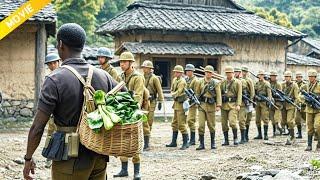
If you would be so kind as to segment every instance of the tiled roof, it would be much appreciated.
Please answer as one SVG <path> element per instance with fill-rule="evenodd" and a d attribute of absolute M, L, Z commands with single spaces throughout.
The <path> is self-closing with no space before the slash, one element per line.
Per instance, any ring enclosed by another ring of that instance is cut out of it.
<path fill-rule="evenodd" d="M 301 40 L 310 45 L 315 49 L 319 51 L 320 49 L 320 39 L 314 39 L 308 38 L 304 38 Z"/>
<path fill-rule="evenodd" d="M 116 33 L 123 31 L 140 30 L 144 30 L 190 32 L 219 33 L 242 35 L 258 35 L 271 36 L 286 37 L 289 39 L 293 39 L 301 37 L 306 35 L 301 33 L 272 23 L 248 11 L 240 9 L 233 9 L 224 7 L 216 6 L 186 5 L 168 4 L 151 2 L 139 1 L 130 5 L 126 11 L 101 25 L 97 30 L 97 34 L 109 34 L 113 35 Z"/>
<path fill-rule="evenodd" d="M 297 65 L 314 66 L 320 66 L 320 59 L 313 58 L 306 56 L 293 53 L 287 53 L 287 64 L 290 65 Z"/>
<path fill-rule="evenodd" d="M 169 42 L 126 42 L 121 45 L 121 46 L 115 53 L 115 54 L 119 54 L 123 51 L 127 50 L 135 54 L 156 54 L 163 55 L 167 54 L 184 55 L 232 55 L 234 54 L 234 50 L 228 46 L 224 44 L 220 43 L 211 44 L 197 43 L 191 43 Z"/>

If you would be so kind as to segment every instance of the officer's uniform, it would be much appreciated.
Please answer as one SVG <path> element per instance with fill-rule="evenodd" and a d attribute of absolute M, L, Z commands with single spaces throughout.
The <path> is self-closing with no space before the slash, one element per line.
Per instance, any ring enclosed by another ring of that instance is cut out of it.
<path fill-rule="evenodd" d="M 277 110 L 275 107 L 271 107 L 269 110 L 269 116 L 273 126 L 273 136 L 277 135 L 276 134 L 276 130 L 279 129 L 281 133 L 281 128 L 280 130 L 279 125 L 281 122 L 281 117 L 282 119 L 281 111 L 283 108 L 283 100 L 282 100 L 274 94 L 272 92 L 272 96 L 275 102 L 275 104 L 278 108 Z M 275 81 L 271 81 L 270 79 L 270 84 L 271 88 L 277 90 L 281 90 L 282 92 L 282 87 L 281 82 L 280 84 L 277 80 Z M 273 71 L 271 71 L 270 74 L 270 76 L 278 76 L 277 72 Z"/>
<path fill-rule="evenodd" d="M 195 145 L 195 131 L 196 127 L 197 117 L 198 110 L 197 105 L 194 105 L 190 107 L 188 112 L 187 119 L 188 126 L 190 130 L 190 140 L 189 144 L 191 145 Z M 187 85 L 187 89 L 189 89 L 193 90 L 193 93 L 194 91 L 197 97 L 198 95 L 196 91 L 199 82 L 197 77 L 193 75 L 192 77 L 187 77 L 186 79 Z M 191 64 L 187 64 L 185 70 L 186 71 L 195 71 L 195 67 Z M 195 102 L 191 102 L 190 100 L 190 104 L 192 104 Z"/>
<path fill-rule="evenodd" d="M 204 143 L 205 126 L 205 122 L 207 121 L 207 125 L 210 132 L 211 140 L 211 149 L 215 149 L 216 148 L 215 143 L 215 118 L 216 106 L 221 107 L 222 102 L 221 97 L 221 92 L 219 84 L 213 78 L 207 79 L 204 77 L 199 81 L 199 85 L 196 90 L 197 94 L 199 94 L 199 99 L 200 103 L 199 110 L 199 128 L 198 128 L 200 144 L 197 150 L 201 150 L 205 148 Z M 214 68 L 209 65 L 205 67 L 204 71 L 207 72 L 212 73 L 214 72 Z"/>
<path fill-rule="evenodd" d="M 297 138 L 301 139 L 302 137 L 302 124 L 305 123 L 306 123 L 306 104 L 301 102 L 299 102 L 299 104 L 301 108 L 301 110 L 296 110 L 295 121 L 297 127 L 298 133 L 298 134 Z M 302 89 L 306 91 L 307 91 L 308 87 L 307 82 L 306 82 L 303 80 L 299 81 L 296 81 L 297 84 L 299 88 L 299 90 Z M 298 72 L 296 73 L 296 77 L 302 77 L 302 73 Z"/>
<path fill-rule="evenodd" d="M 320 110 L 313 108 L 310 104 L 306 103 L 306 112 L 307 126 L 308 142 L 308 146 L 306 149 L 306 151 L 311 151 L 312 149 L 312 143 L 313 137 L 314 135 L 318 136 L 318 140 L 317 149 L 318 151 L 320 148 L 320 137 L 319 139 L 320 131 Z M 316 79 L 314 83 L 312 83 L 309 81 L 307 85 L 307 92 L 317 94 L 315 95 L 320 96 L 320 82 L 317 80 Z M 318 74 L 317 71 L 312 69 L 308 71 L 308 76 L 311 77 L 317 77 Z M 305 100 L 303 96 L 301 94 L 300 99 L 303 102 L 305 102 Z"/>
<path fill-rule="evenodd" d="M 60 127 L 76 127 L 78 123 L 83 102 L 83 86 L 75 75 L 66 68 L 59 68 L 47 76 L 43 85 L 40 96 L 38 105 L 38 109 L 49 115 L 53 114 L 55 124 Z M 78 158 L 72 158 L 66 161 L 53 161 L 52 166 L 52 179 L 56 180 L 73 179 L 78 180 L 93 179 L 91 178 L 104 180 L 106 177 L 106 168 L 108 157 L 97 154 L 80 144 Z M 111 76 L 101 70 L 94 68 L 93 74 L 92 85 L 94 89 L 99 89 L 107 92 L 116 86 L 116 82 L 112 80 Z M 68 65 L 74 68 L 84 77 L 87 77 L 89 65 L 85 60 L 76 58 L 65 59 L 62 65 Z"/>
<path fill-rule="evenodd" d="M 237 120 L 238 112 L 236 109 L 236 106 L 241 106 L 242 102 L 242 85 L 241 81 L 237 80 L 236 78 L 232 78 L 233 79 L 229 80 L 226 79 L 221 82 L 220 86 L 222 97 L 221 119 L 222 126 L 222 130 L 224 134 L 225 141 L 222 145 L 229 145 L 228 136 L 229 124 L 232 130 L 233 134 L 234 141 L 234 145 L 238 145 L 237 134 L 238 124 Z M 234 73 L 234 69 L 233 68 L 229 66 L 225 68 L 225 72 L 228 73 Z"/>
<path fill-rule="evenodd" d="M 247 110 L 249 107 L 250 103 L 248 102 L 245 103 L 245 101 L 242 97 L 242 101 L 239 112 L 238 113 L 238 121 L 241 134 L 241 137 L 240 144 L 242 144 L 246 142 L 245 138 L 246 128 L 246 122 Z M 248 81 L 244 79 L 239 76 L 240 77 L 235 77 L 241 82 L 242 86 L 242 95 L 245 95 L 250 98 L 249 92 L 249 88 L 250 86 Z M 236 72 L 240 72 L 243 71 L 239 68 L 235 68 L 234 71 Z"/>
<path fill-rule="evenodd" d="M 253 139 L 262 139 L 262 132 L 261 127 L 262 123 L 261 123 L 263 120 L 264 128 L 264 139 L 267 140 L 268 138 L 268 133 L 269 113 L 269 109 L 266 102 L 261 100 L 259 102 L 258 97 L 256 102 L 257 104 L 255 108 L 256 114 L 256 123 L 258 131 L 258 136 Z M 256 81 L 255 87 L 256 95 L 264 96 L 270 99 L 271 101 L 272 97 L 272 94 L 270 88 L 270 83 L 264 79 L 257 82 Z M 258 75 L 264 75 L 266 74 L 262 71 L 259 71 Z"/>
<path fill-rule="evenodd" d="M 102 66 L 101 64 L 101 69 L 102 69 L 109 73 L 111 76 L 112 77 L 118 82 L 122 81 L 121 80 L 121 77 L 119 75 L 117 71 L 108 61 L 108 59 L 106 59 L 106 61 Z M 110 50 L 110 49 L 104 47 L 100 47 L 98 50 L 97 57 L 105 57 L 111 59 L 113 58 L 113 56 Z"/>
<path fill-rule="evenodd" d="M 250 96 L 251 100 L 254 100 L 255 93 L 254 84 L 253 80 L 250 78 L 248 74 L 245 75 L 245 77 L 243 73 L 243 80 L 244 78 L 247 82 L 248 86 L 248 92 Z M 247 112 L 246 113 L 246 128 L 245 139 L 248 143 L 249 139 L 249 136 L 248 138 L 249 133 L 250 123 L 252 119 L 252 112 L 253 110 L 249 108 Z M 242 72 L 250 73 L 249 72 L 249 70 L 247 66 L 243 66 L 242 68 Z"/>
<path fill-rule="evenodd" d="M 291 141 L 295 139 L 294 133 L 295 121 L 295 115 L 296 107 L 291 104 L 285 101 L 284 106 L 282 113 L 283 119 L 285 119 L 288 126 L 289 134 L 290 134 L 290 138 L 288 138 L 287 145 L 291 145 L 292 143 Z M 294 103 L 298 102 L 299 89 L 297 84 L 294 82 L 290 80 L 290 81 L 282 83 L 282 89 L 286 96 L 292 99 Z M 292 77 L 292 72 L 288 71 L 287 70 L 284 74 L 285 77 Z"/>
<path fill-rule="evenodd" d="M 134 70 L 129 74 L 125 74 L 125 72 L 122 73 L 121 76 L 122 81 L 124 81 L 128 90 L 133 92 L 134 94 L 134 100 L 138 102 L 140 108 L 142 106 L 145 89 L 144 84 L 145 80 L 142 74 L 141 74 L 135 70 Z M 132 161 L 134 165 L 134 176 L 141 176 L 139 175 L 140 167 L 140 154 L 137 154 L 132 157 Z M 122 173 L 126 171 L 126 173 L 123 173 L 127 175 L 128 159 L 127 157 L 120 157 L 120 159 L 122 163 L 122 168 L 119 174 L 113 176 L 116 177 L 122 177 Z M 135 62 L 134 57 L 132 53 L 130 52 L 125 52 L 120 55 L 119 61 L 128 61 Z M 143 132 L 148 134 L 149 133 L 150 135 L 150 131 L 149 127 L 148 122 L 144 122 L 143 125 Z"/>
<path fill-rule="evenodd" d="M 178 134 L 178 130 L 180 131 L 183 137 L 183 144 L 181 148 L 179 149 L 184 149 L 188 148 L 188 133 L 186 123 L 186 116 L 183 107 L 183 102 L 187 100 L 187 97 L 185 93 L 185 88 L 187 87 L 187 83 L 183 77 L 175 77 L 172 82 L 171 89 L 171 94 L 174 99 L 174 103 L 172 108 L 174 109 L 174 115 L 172 121 L 172 129 L 173 131 L 172 142 L 169 144 L 165 146 L 170 147 L 175 147 L 177 146 L 176 142 Z M 184 73 L 184 70 L 182 66 L 178 65 L 174 67 L 174 72 Z"/>

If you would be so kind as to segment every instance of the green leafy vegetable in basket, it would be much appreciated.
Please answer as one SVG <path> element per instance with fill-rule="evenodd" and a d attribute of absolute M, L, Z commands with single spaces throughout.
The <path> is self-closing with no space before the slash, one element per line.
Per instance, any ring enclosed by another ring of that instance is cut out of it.
<path fill-rule="evenodd" d="M 96 110 L 88 114 L 87 119 L 88 124 L 90 128 L 91 129 L 95 131 L 95 132 L 99 132 L 101 127 L 103 126 L 103 121 L 101 115 L 100 115 L 98 110 Z"/>
<path fill-rule="evenodd" d="M 110 130 L 113 126 L 114 125 L 109 115 L 107 115 L 108 110 L 105 110 L 105 95 L 106 95 L 103 91 L 99 90 L 95 92 L 94 97 L 95 102 L 98 107 L 98 111 L 102 118 L 104 127 L 106 130 Z"/>

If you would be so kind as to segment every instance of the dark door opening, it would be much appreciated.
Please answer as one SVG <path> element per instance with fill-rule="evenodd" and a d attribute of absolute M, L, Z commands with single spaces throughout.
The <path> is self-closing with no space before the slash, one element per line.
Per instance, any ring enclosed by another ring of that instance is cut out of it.
<path fill-rule="evenodd" d="M 220 73 L 219 63 L 219 59 L 208 59 L 207 64 L 213 66 L 215 71 L 215 72 Z"/>
<path fill-rule="evenodd" d="M 154 63 L 154 73 L 162 78 L 162 87 L 165 88 L 170 88 L 171 83 L 170 85 L 171 78 L 170 73 L 171 75 L 171 61 L 169 60 L 155 60 Z"/>
<path fill-rule="evenodd" d="M 204 59 L 198 58 L 187 58 L 186 60 L 186 64 L 192 64 L 197 68 L 203 67 L 204 65 Z"/>

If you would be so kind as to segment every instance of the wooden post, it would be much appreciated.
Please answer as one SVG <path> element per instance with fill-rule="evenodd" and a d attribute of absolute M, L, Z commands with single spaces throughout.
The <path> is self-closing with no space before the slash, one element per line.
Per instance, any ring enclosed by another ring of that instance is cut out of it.
<path fill-rule="evenodd" d="M 44 24 L 40 24 L 36 34 L 36 51 L 35 70 L 35 97 L 34 110 L 37 106 L 37 105 L 41 89 L 44 80 L 45 72 L 45 66 L 44 61 L 45 63 L 46 48 L 46 44 L 47 36 Z"/>

